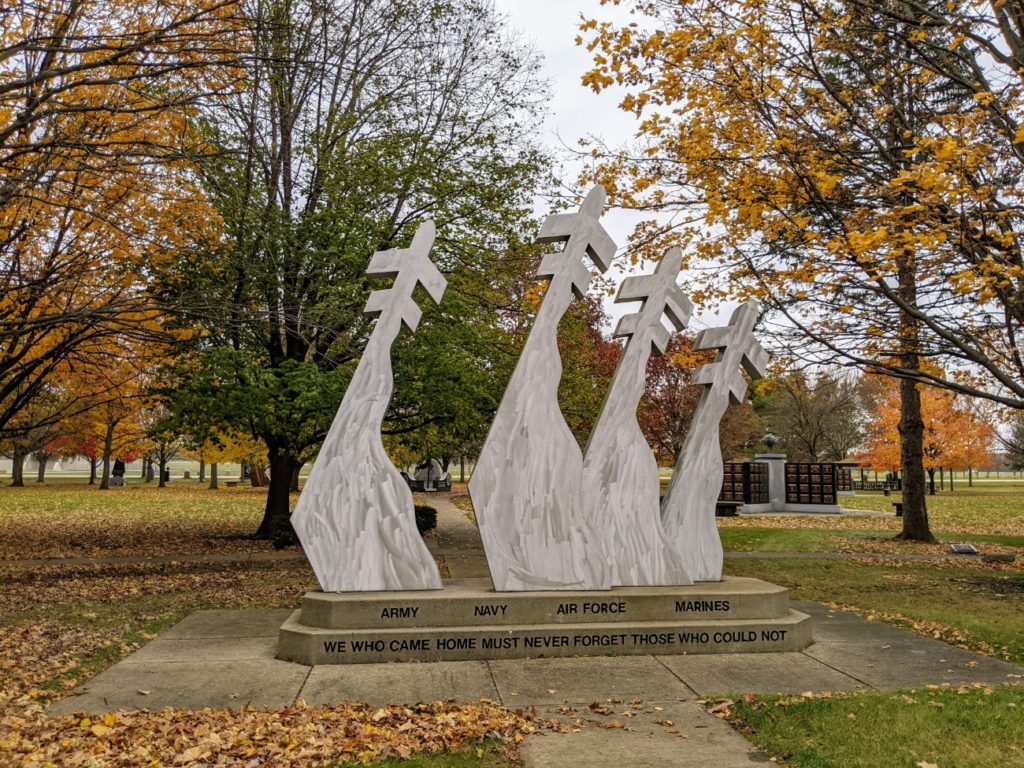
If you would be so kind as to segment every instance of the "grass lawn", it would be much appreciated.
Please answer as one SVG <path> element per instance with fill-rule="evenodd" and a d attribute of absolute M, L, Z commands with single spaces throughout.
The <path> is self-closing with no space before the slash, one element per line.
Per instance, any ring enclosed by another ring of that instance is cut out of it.
<path fill-rule="evenodd" d="M 725 551 L 796 552 L 826 552 L 903 553 L 910 552 L 940 554 L 950 554 L 948 543 L 959 542 L 974 543 L 982 553 L 1005 552 L 1024 556 L 1024 536 L 935 532 L 938 544 L 922 544 L 892 540 L 896 531 L 882 527 L 868 528 L 862 530 L 800 527 L 795 528 L 765 527 L 761 525 L 768 518 L 751 518 L 739 526 L 730 520 L 720 520 L 720 533 Z"/>
<path fill-rule="evenodd" d="M 756 577 L 788 587 L 793 598 L 817 601 L 854 609 L 865 616 L 910 628 L 964 647 L 1018 663 L 1024 663 L 1024 571 L 1017 567 L 970 565 L 890 560 L 783 559 L 726 559 L 725 570 L 728 574 Z"/>
<path fill-rule="evenodd" d="M 987 534 L 1024 536 L 1024 484 L 1008 482 L 995 483 L 978 483 L 974 488 L 958 485 L 954 492 L 939 492 L 925 498 L 933 533 Z M 901 501 L 903 495 L 894 493 L 888 497 L 879 492 L 859 492 L 854 497 L 845 497 L 842 506 L 853 509 L 869 510 L 890 513 L 894 511 L 893 502 Z M 892 520 L 895 524 L 899 520 L 893 516 Z"/>
<path fill-rule="evenodd" d="M 780 696 L 737 700 L 731 709 L 731 719 L 750 740 L 784 764 L 809 768 L 1015 768 L 1024 767 L 1024 688 L 999 688 L 965 687 L 957 689 L 929 689 L 894 692 L 876 692 L 824 697 Z"/>

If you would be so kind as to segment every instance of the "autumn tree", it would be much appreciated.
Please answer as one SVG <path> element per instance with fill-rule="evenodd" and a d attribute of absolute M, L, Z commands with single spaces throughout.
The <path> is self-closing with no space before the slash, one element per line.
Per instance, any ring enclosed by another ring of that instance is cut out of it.
<path fill-rule="evenodd" d="M 772 432 L 781 438 L 781 447 L 793 461 L 842 461 L 860 443 L 863 433 L 864 410 L 859 379 L 826 370 L 812 376 L 799 369 L 765 381 L 760 397 L 762 408 Z"/>
<path fill-rule="evenodd" d="M 61 0 L 43 3 L 13 0 L 0 18 L 0 435 L 58 422 L 74 405 L 60 413 L 36 411 L 41 422 L 27 424 L 25 407 L 47 389 L 55 376 L 101 370 L 109 358 L 112 338 L 138 337 L 154 327 L 136 322 L 153 313 L 140 292 L 146 263 L 182 236 L 182 229 L 205 229 L 212 220 L 188 175 L 186 157 L 195 149 L 186 129 L 186 114 L 207 96 L 231 87 L 232 0 L 143 0 L 135 1 Z"/>
<path fill-rule="evenodd" d="M 584 79 L 598 91 L 618 82 L 629 90 L 621 105 L 641 120 L 642 145 L 610 157 L 599 172 L 625 204 L 655 210 L 686 210 L 685 227 L 647 225 L 636 233 L 639 247 L 661 248 L 666 239 L 692 245 L 694 259 L 719 265 L 743 294 L 755 293 L 777 312 L 777 339 L 790 341 L 793 354 L 818 363 L 844 362 L 896 374 L 903 383 L 901 428 L 906 499 L 903 536 L 929 539 L 923 490 L 922 422 L 915 380 L 1019 407 L 1024 406 L 1024 368 L 1016 351 L 1023 304 L 1020 300 L 1021 260 L 1016 236 L 1021 153 L 1016 117 L 1020 95 L 1020 18 L 1004 3 L 983 7 L 954 2 L 917 4 L 868 0 L 765 0 L 756 3 L 656 2 L 634 6 L 652 25 L 619 27 L 593 21 L 584 24 L 597 65 Z M 721 283 L 706 286 L 704 297 L 721 296 Z M 938 360 L 944 367 L 922 365 L 921 360 Z"/>
<path fill-rule="evenodd" d="M 996 440 L 996 430 L 977 413 L 963 397 L 947 390 L 922 386 L 921 396 L 924 431 L 923 453 L 931 487 L 934 493 L 934 474 L 941 466 L 966 470 L 992 464 L 992 448 Z M 865 450 L 857 456 L 865 464 L 879 469 L 896 470 L 900 468 L 899 402 L 900 396 L 898 385 L 887 378 L 878 378 L 881 385 L 879 398 L 873 405 L 866 429 Z"/>
<path fill-rule="evenodd" d="M 201 329 L 190 351 L 197 364 L 182 381 L 177 407 L 212 399 L 223 427 L 246 431 L 266 442 L 271 480 L 259 537 L 273 537 L 288 525 L 290 480 L 303 457 L 324 438 L 371 327 L 362 312 L 370 288 L 363 271 L 375 250 L 404 246 L 421 220 L 433 217 L 440 232 L 431 256 L 450 280 L 444 303 L 427 311 L 416 337 L 396 345 L 397 394 L 419 369 L 406 357 L 441 360 L 459 355 L 462 368 L 486 370 L 493 339 L 480 319 L 490 311 L 486 266 L 519 235 L 540 170 L 538 156 L 526 143 L 540 98 L 531 55 L 508 39 L 489 4 L 474 2 L 451 4 L 357 0 L 342 4 L 250 0 L 242 4 L 243 31 L 252 54 L 244 58 L 244 87 L 229 104 L 204 112 L 194 125 L 219 153 L 201 165 L 204 186 L 223 220 L 223 232 L 215 239 L 196 238 L 195 248 L 161 273 L 161 298 L 185 326 Z M 392 409 L 393 418 L 423 427 L 451 403 L 436 401 Z"/>

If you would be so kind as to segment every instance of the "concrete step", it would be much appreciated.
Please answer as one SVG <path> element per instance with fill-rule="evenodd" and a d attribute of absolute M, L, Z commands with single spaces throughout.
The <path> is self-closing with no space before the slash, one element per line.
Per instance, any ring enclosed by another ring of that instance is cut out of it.
<path fill-rule="evenodd" d="M 445 581 L 444 589 L 434 591 L 338 593 L 310 592 L 302 600 L 302 624 L 311 627 L 330 629 L 360 629 L 448 627 L 481 627 L 565 624 L 599 624 L 621 622 L 634 626 L 638 622 L 676 622 L 703 619 L 723 620 L 780 618 L 786 616 L 789 609 L 788 590 L 754 578 L 727 577 L 722 581 L 670 587 L 620 587 L 601 591 L 494 592 L 489 579 L 454 579 Z"/>
<path fill-rule="evenodd" d="M 302 611 L 296 611 L 280 629 L 277 658 L 307 664 L 344 664 L 398 661 L 483 660 L 538 657 L 651 654 L 690 654 L 800 651 L 812 642 L 810 616 L 788 608 L 782 617 L 742 619 L 712 619 L 586 623 L 547 623 L 510 625 L 422 627 L 411 628 L 331 629 L 309 626 L 301 622 Z"/>

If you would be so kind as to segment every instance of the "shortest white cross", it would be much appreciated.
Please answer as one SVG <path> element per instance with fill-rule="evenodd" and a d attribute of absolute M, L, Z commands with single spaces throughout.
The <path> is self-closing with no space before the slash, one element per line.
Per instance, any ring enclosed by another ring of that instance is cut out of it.
<path fill-rule="evenodd" d="M 720 350 L 714 362 L 703 366 L 695 373 L 694 384 L 717 386 L 727 385 L 730 400 L 734 405 L 742 402 L 748 385 L 739 371 L 742 367 L 753 379 L 764 376 L 769 356 L 752 334 L 752 330 L 757 320 L 759 308 L 756 301 L 750 300 L 734 311 L 727 326 L 707 329 L 698 334 L 694 344 L 694 350 Z"/>

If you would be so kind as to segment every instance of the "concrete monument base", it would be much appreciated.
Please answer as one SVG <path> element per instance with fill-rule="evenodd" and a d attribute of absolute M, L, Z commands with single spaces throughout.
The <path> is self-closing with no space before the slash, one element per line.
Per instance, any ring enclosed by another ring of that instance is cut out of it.
<path fill-rule="evenodd" d="M 450 580 L 442 592 L 306 593 L 301 607 L 280 628 L 277 657 L 309 665 L 404 661 L 477 660 L 598 655 L 739 653 L 799 651 L 812 643 L 810 616 L 790 609 L 787 589 L 755 579 L 728 577 L 721 581 L 678 587 L 617 587 L 607 591 L 495 592 L 488 579 Z"/>

